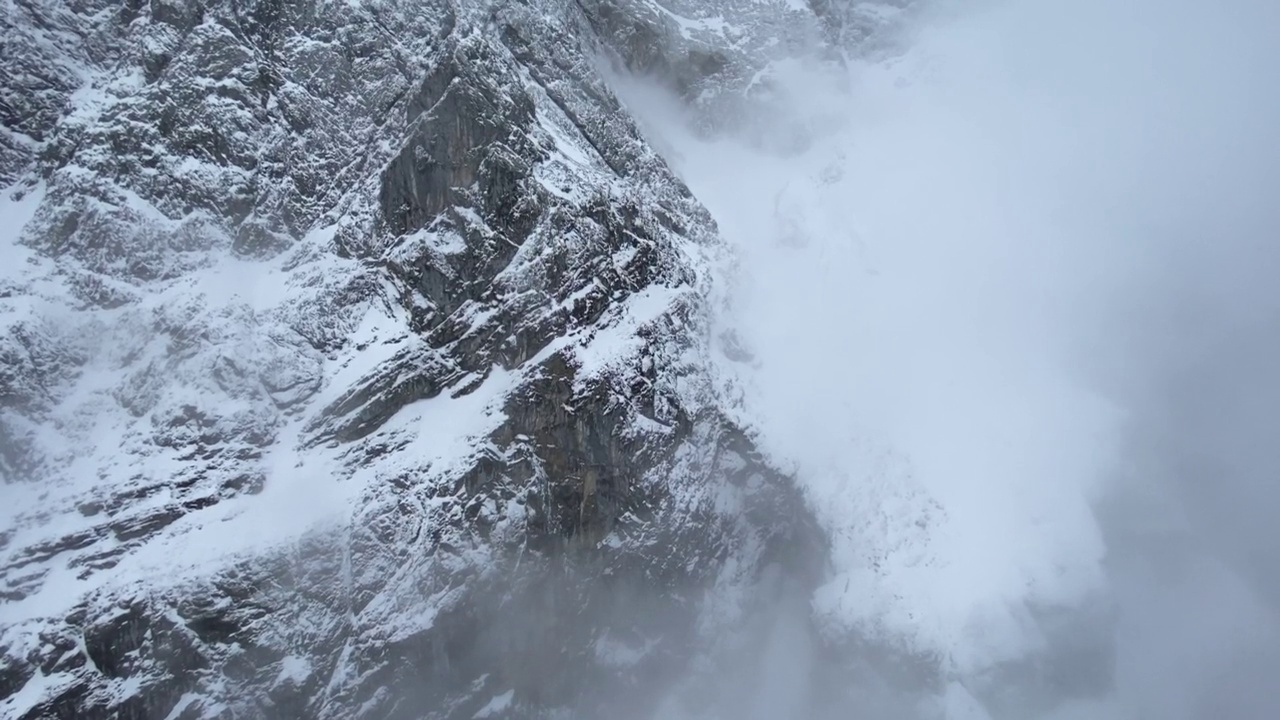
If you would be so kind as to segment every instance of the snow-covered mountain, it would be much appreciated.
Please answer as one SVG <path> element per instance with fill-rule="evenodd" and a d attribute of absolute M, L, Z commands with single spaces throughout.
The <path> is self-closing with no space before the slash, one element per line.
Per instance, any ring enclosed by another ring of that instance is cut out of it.
<path fill-rule="evenodd" d="M 644 715 L 656 688 L 685 676 L 715 635 L 749 615 L 761 582 L 814 584 L 826 547 L 796 486 L 761 457 L 736 418 L 734 384 L 712 368 L 742 359 L 708 321 L 730 260 L 708 214 L 638 131 L 605 79 L 616 68 L 656 76 L 711 119 L 722 115 L 769 63 L 850 27 L 832 8 L 783 3 L 529 2 L 35 2 L 6 2 L 2 18 L 3 349 L 0 466 L 4 479 L 0 700 L 7 717 L 530 717 L 550 711 Z"/>
<path fill-rule="evenodd" d="M 770 176 L 759 199 L 784 246 L 810 233 L 849 233 L 838 208 L 846 148 L 826 132 L 827 113 L 787 78 L 841 73 L 860 60 L 893 58 L 916 3 L 825 0 L 149 0 L 7 0 L 0 8 L 0 454 L 0 714 L 17 718 L 708 718 L 847 717 L 849 704 L 890 717 L 987 718 L 955 674 L 970 670 L 1006 694 L 1063 682 L 1055 661 L 1004 655 L 967 665 L 914 635 L 935 631 L 908 595 L 947 592 L 925 584 L 948 529 L 945 508 L 897 453 L 805 425 L 752 385 L 762 362 L 782 372 L 840 372 L 832 359 L 858 351 L 836 340 L 795 345 L 822 357 L 799 363 L 755 352 L 760 335 L 739 334 L 738 253 L 712 217 L 717 182 L 699 176 L 687 139 L 733 137 L 801 172 L 798 182 L 765 161 L 740 170 Z M 831 494 L 797 477 L 817 467 L 795 462 L 801 434 L 863 464 Z M 995 628 L 1071 615 L 1056 605 L 1036 617 L 1013 609 Z M 1108 681 L 1103 667 L 1069 691 L 1088 696 Z M 1087 636 L 1069 650 L 1092 663 L 1098 650 Z M 796 403 L 820 402 L 821 391 L 799 382 Z M 854 242 L 840 266 L 871 266 Z M 1045 623 L 1074 634 L 1075 615 Z"/>

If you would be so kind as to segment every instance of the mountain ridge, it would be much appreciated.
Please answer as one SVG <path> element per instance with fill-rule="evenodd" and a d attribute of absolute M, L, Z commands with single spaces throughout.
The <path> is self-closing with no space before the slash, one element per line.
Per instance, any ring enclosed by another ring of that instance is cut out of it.
<path fill-rule="evenodd" d="M 709 317 L 729 255 L 707 213 L 644 139 L 598 72 L 598 53 L 615 52 L 632 70 L 662 74 L 718 113 L 711 87 L 731 96 L 736 80 L 723 80 L 732 34 L 650 3 L 416 4 L 306 2 L 70 4 L 33 1 L 6 5 L 3 175 L 9 214 L 30 213 L 4 247 L 26 261 L 3 277 L 4 358 L 0 435 L 11 530 L 3 536 L 0 702 L 13 717 L 470 717 L 486 709 L 513 717 L 599 712 L 632 696 L 637 718 L 713 643 L 713 627 L 732 627 L 752 612 L 761 583 L 816 583 L 825 547 L 797 488 L 758 453 L 737 420 Z M 635 54 L 655 46 L 681 62 L 665 68 Z M 656 17 L 659 29 L 638 45 L 632 35 Z M 802 12 L 780 3 L 753 14 Z"/>

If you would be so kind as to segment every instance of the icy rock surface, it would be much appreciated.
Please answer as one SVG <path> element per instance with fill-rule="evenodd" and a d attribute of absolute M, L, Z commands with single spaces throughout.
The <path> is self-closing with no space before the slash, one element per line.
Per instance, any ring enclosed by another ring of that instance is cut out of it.
<path fill-rule="evenodd" d="M 712 370 L 725 361 L 707 323 L 726 254 L 711 218 L 638 132 L 606 81 L 608 60 L 666 81 L 707 114 L 751 89 L 772 61 L 844 24 L 832 10 L 788 3 L 525 2 L 521 3 L 132 0 L 124 3 L 15 0 L 0 7 L 0 173 L 4 267 L 0 275 L 0 473 L 8 501 L 0 511 L 0 714 L 13 718 L 430 717 L 646 716 L 657 699 L 651 689 L 685 678 L 717 629 L 747 618 L 761 586 L 815 585 L 826 547 L 796 487 L 761 457 L 734 418 L 732 386 Z"/>

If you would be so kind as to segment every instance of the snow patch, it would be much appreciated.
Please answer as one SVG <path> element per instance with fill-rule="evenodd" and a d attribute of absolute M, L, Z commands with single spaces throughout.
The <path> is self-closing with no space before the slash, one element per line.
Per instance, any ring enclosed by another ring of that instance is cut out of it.
<path fill-rule="evenodd" d="M 297 655 L 288 655 L 280 662 L 280 671 L 275 680 L 276 684 L 290 683 L 301 686 L 312 674 L 312 667 L 310 662 L 307 658 Z"/>
<path fill-rule="evenodd" d="M 514 697 L 514 688 L 494 697 L 483 707 L 475 713 L 472 717 L 477 720 L 492 717 L 508 709 L 512 704 Z"/>

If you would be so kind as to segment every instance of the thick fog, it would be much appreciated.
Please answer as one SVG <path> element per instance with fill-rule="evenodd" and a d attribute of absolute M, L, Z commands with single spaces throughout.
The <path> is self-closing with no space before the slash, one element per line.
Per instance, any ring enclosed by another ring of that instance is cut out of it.
<path fill-rule="evenodd" d="M 755 354 L 746 401 L 764 447 L 793 466 L 833 539 L 831 579 L 810 600 L 820 628 L 849 632 L 934 659 L 952 686 L 945 703 L 950 717 L 1223 718 L 1280 718 L 1280 698 L 1269 688 L 1280 667 L 1280 482 L 1280 202 L 1280 5 L 1263 0 L 1085 0 L 1077 2 L 1009 1 L 951 4 L 916 24 L 903 41 L 908 50 L 891 61 L 801 62 L 773 67 L 753 90 L 760 103 L 737 127 L 708 138 L 661 92 L 639 80 L 624 94 L 692 189 L 709 207 L 742 260 L 731 307 L 722 318 Z M 1099 698 L 1094 702 L 1004 704 L 1000 667 L 1057 656 L 1050 692 Z"/>
<path fill-rule="evenodd" d="M 745 640 L 701 665 L 687 684 L 723 684 L 725 701 L 701 715 L 684 708 L 678 687 L 659 719 L 1092 720 L 1271 720 L 1280 714 L 1280 406 L 1280 2 L 1269 0 L 921 0 L 933 5 L 901 31 L 890 57 L 816 57 L 774 64 L 751 86 L 745 111 L 730 117 L 699 116 L 650 78 L 617 78 L 617 88 L 649 137 L 712 213 L 736 256 L 715 330 L 750 354 L 719 369 L 742 394 L 740 410 L 759 448 L 798 480 L 831 545 L 821 585 L 801 588 L 785 572 L 767 592 Z M 549 574 L 520 612 L 480 594 L 504 620 L 475 643 L 477 655 L 510 653 L 498 636 L 522 632 L 530 639 L 511 663 L 538 677 L 543 645 L 565 644 L 550 610 L 572 607 L 577 586 Z M 247 519 L 275 532 L 281 517 L 301 529 L 349 498 L 297 484 L 271 484 Z M 694 634 L 657 611 L 668 599 L 621 582 L 596 625 L 576 617 L 575 633 L 648 613 L 653 627 Z M 246 548 L 261 539 L 247 531 L 226 545 Z"/>

